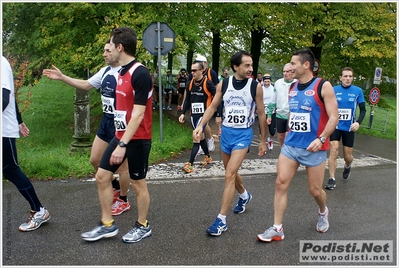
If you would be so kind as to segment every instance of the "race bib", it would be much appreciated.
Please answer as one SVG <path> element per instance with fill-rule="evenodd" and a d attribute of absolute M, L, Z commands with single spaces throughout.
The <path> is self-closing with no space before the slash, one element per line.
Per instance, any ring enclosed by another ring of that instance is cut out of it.
<path fill-rule="evenodd" d="M 191 109 L 192 114 L 203 114 L 205 112 L 204 103 L 192 103 L 191 108 Z"/>
<path fill-rule="evenodd" d="M 116 110 L 114 116 L 114 122 L 116 131 L 125 131 L 127 127 L 126 116 L 126 111 L 120 111 Z"/>
<path fill-rule="evenodd" d="M 311 131 L 310 120 L 310 114 L 308 113 L 290 113 L 289 126 L 292 132 L 309 132 Z"/>
<path fill-rule="evenodd" d="M 352 110 L 350 109 L 338 109 L 339 120 L 340 120 L 344 121 L 351 120 L 352 116 Z"/>
<path fill-rule="evenodd" d="M 236 125 L 242 125 L 246 123 L 246 117 L 248 113 L 247 108 L 248 107 L 230 107 L 226 114 L 227 120 L 228 123 Z"/>
<path fill-rule="evenodd" d="M 106 113 L 110 114 L 114 114 L 115 109 L 113 108 L 115 107 L 114 104 L 115 99 L 113 98 L 102 96 L 101 97 L 103 108 L 103 112 Z"/>
<path fill-rule="evenodd" d="M 183 82 L 181 82 L 180 85 L 181 88 L 185 88 L 185 83 Z"/>

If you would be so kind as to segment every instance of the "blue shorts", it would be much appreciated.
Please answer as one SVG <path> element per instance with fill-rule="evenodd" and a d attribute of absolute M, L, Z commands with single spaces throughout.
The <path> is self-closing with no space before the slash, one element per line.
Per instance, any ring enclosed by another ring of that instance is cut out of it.
<path fill-rule="evenodd" d="M 231 155 L 232 151 L 241 149 L 248 148 L 248 153 L 252 142 L 253 136 L 253 132 L 252 127 L 246 128 L 233 128 L 222 126 L 222 131 L 223 135 L 221 135 L 220 140 L 220 142 L 221 150 L 227 154 Z"/>
<path fill-rule="evenodd" d="M 282 154 L 288 158 L 297 162 L 302 165 L 306 167 L 313 167 L 318 166 L 323 163 L 326 159 L 326 155 L 327 155 L 325 150 L 316 152 L 310 152 L 303 148 L 294 147 L 289 145 L 283 144 L 281 151 Z"/>
<path fill-rule="evenodd" d="M 115 135 L 115 131 L 114 118 L 112 117 L 108 117 L 104 115 L 103 116 L 99 128 L 96 135 L 102 140 L 108 143 L 112 140 Z"/>

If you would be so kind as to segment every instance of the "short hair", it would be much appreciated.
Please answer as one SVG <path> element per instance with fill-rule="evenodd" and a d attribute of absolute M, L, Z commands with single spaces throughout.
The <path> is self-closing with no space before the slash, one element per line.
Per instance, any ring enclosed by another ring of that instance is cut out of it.
<path fill-rule="evenodd" d="M 112 30 L 111 37 L 112 41 L 116 47 L 120 44 L 124 47 L 124 51 L 129 55 L 135 57 L 136 51 L 137 41 L 137 37 L 136 33 L 132 28 L 126 27 L 119 27 L 121 28 L 116 28 Z"/>
<path fill-rule="evenodd" d="M 244 56 L 248 56 L 252 58 L 252 55 L 248 52 L 243 50 L 238 52 L 237 52 L 232 56 L 230 62 L 231 64 L 231 68 L 235 74 L 236 70 L 234 68 L 234 64 L 235 66 L 239 66 L 242 62 L 242 57 Z"/>
<path fill-rule="evenodd" d="M 224 67 L 222 70 L 222 72 L 227 71 L 229 71 L 229 68 L 228 67 Z"/>
<path fill-rule="evenodd" d="M 202 71 L 204 68 L 204 66 L 203 61 L 196 60 L 193 62 L 193 66 L 194 64 L 198 64 L 199 67 Z"/>
<path fill-rule="evenodd" d="M 351 71 L 353 76 L 354 74 L 354 72 L 352 68 L 348 67 L 343 67 L 345 68 L 342 68 L 340 72 L 340 76 L 342 76 L 344 71 Z"/>
<path fill-rule="evenodd" d="M 313 69 L 315 64 L 315 57 L 312 51 L 308 48 L 305 48 L 298 50 L 293 53 L 292 55 L 294 56 L 298 56 L 299 60 L 300 60 L 301 64 L 303 64 L 307 61 L 309 61 L 310 65 L 310 69 L 313 73 Z"/>

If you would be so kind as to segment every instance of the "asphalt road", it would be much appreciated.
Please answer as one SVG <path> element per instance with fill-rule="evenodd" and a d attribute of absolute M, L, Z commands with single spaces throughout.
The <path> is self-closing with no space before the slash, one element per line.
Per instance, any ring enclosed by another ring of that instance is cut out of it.
<path fill-rule="evenodd" d="M 50 211 L 52 219 L 34 231 L 25 233 L 18 231 L 18 226 L 25 220 L 29 206 L 10 182 L 3 182 L 3 241 L 2 266 L 28 266 L 150 266 L 154 265 L 165 266 L 231 266 L 242 265 L 249 266 L 368 265 L 397 265 L 397 149 L 396 141 L 384 140 L 357 134 L 354 154 L 355 160 L 351 176 L 347 181 L 338 178 L 336 189 L 327 192 L 327 205 L 330 210 L 330 229 L 324 234 L 316 232 L 317 206 L 308 192 L 306 172 L 299 169 L 290 187 L 288 206 L 284 219 L 285 240 L 271 243 L 258 242 L 255 236 L 273 224 L 273 202 L 275 174 L 273 170 L 279 151 L 278 145 L 262 161 L 256 156 L 256 143 L 248 155 L 245 168 L 240 171 L 244 174 L 245 186 L 253 196 L 244 214 L 236 215 L 232 211 L 237 200 L 237 193 L 227 217 L 228 230 L 219 237 L 208 236 L 204 231 L 211 225 L 219 211 L 224 182 L 220 165 L 220 152 L 218 148 L 213 153 L 214 163 L 206 170 L 197 169 L 191 176 L 184 176 L 179 169 L 189 156 L 187 152 L 161 165 L 151 167 L 148 180 L 151 197 L 151 205 L 148 219 L 153 229 L 153 235 L 135 244 L 122 243 L 121 237 L 131 229 L 137 217 L 135 198 L 132 189 L 128 195 L 132 210 L 114 218 L 119 230 L 118 236 L 93 242 L 87 242 L 81 239 L 80 234 L 93 228 L 100 220 L 100 210 L 95 181 L 89 179 L 75 179 L 33 183 L 42 202 Z M 300 260 L 300 242 L 305 240 L 318 241 L 326 240 L 336 244 L 345 240 L 358 241 L 365 240 L 392 241 L 391 261 L 381 262 L 304 262 Z M 342 173 L 342 167 L 338 166 L 337 174 Z M 160 173 L 164 169 L 170 169 L 165 173 Z"/>

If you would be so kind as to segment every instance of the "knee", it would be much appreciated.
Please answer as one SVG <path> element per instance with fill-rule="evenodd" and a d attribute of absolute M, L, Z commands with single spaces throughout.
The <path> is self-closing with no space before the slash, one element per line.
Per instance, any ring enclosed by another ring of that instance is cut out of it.
<path fill-rule="evenodd" d="M 112 178 L 113 178 L 113 174 L 111 172 L 100 169 L 96 173 L 96 181 L 98 185 L 104 185 L 111 182 Z"/>
<path fill-rule="evenodd" d="M 315 198 L 319 198 L 322 194 L 323 190 L 320 188 L 310 188 L 309 191 L 311 195 Z"/>

